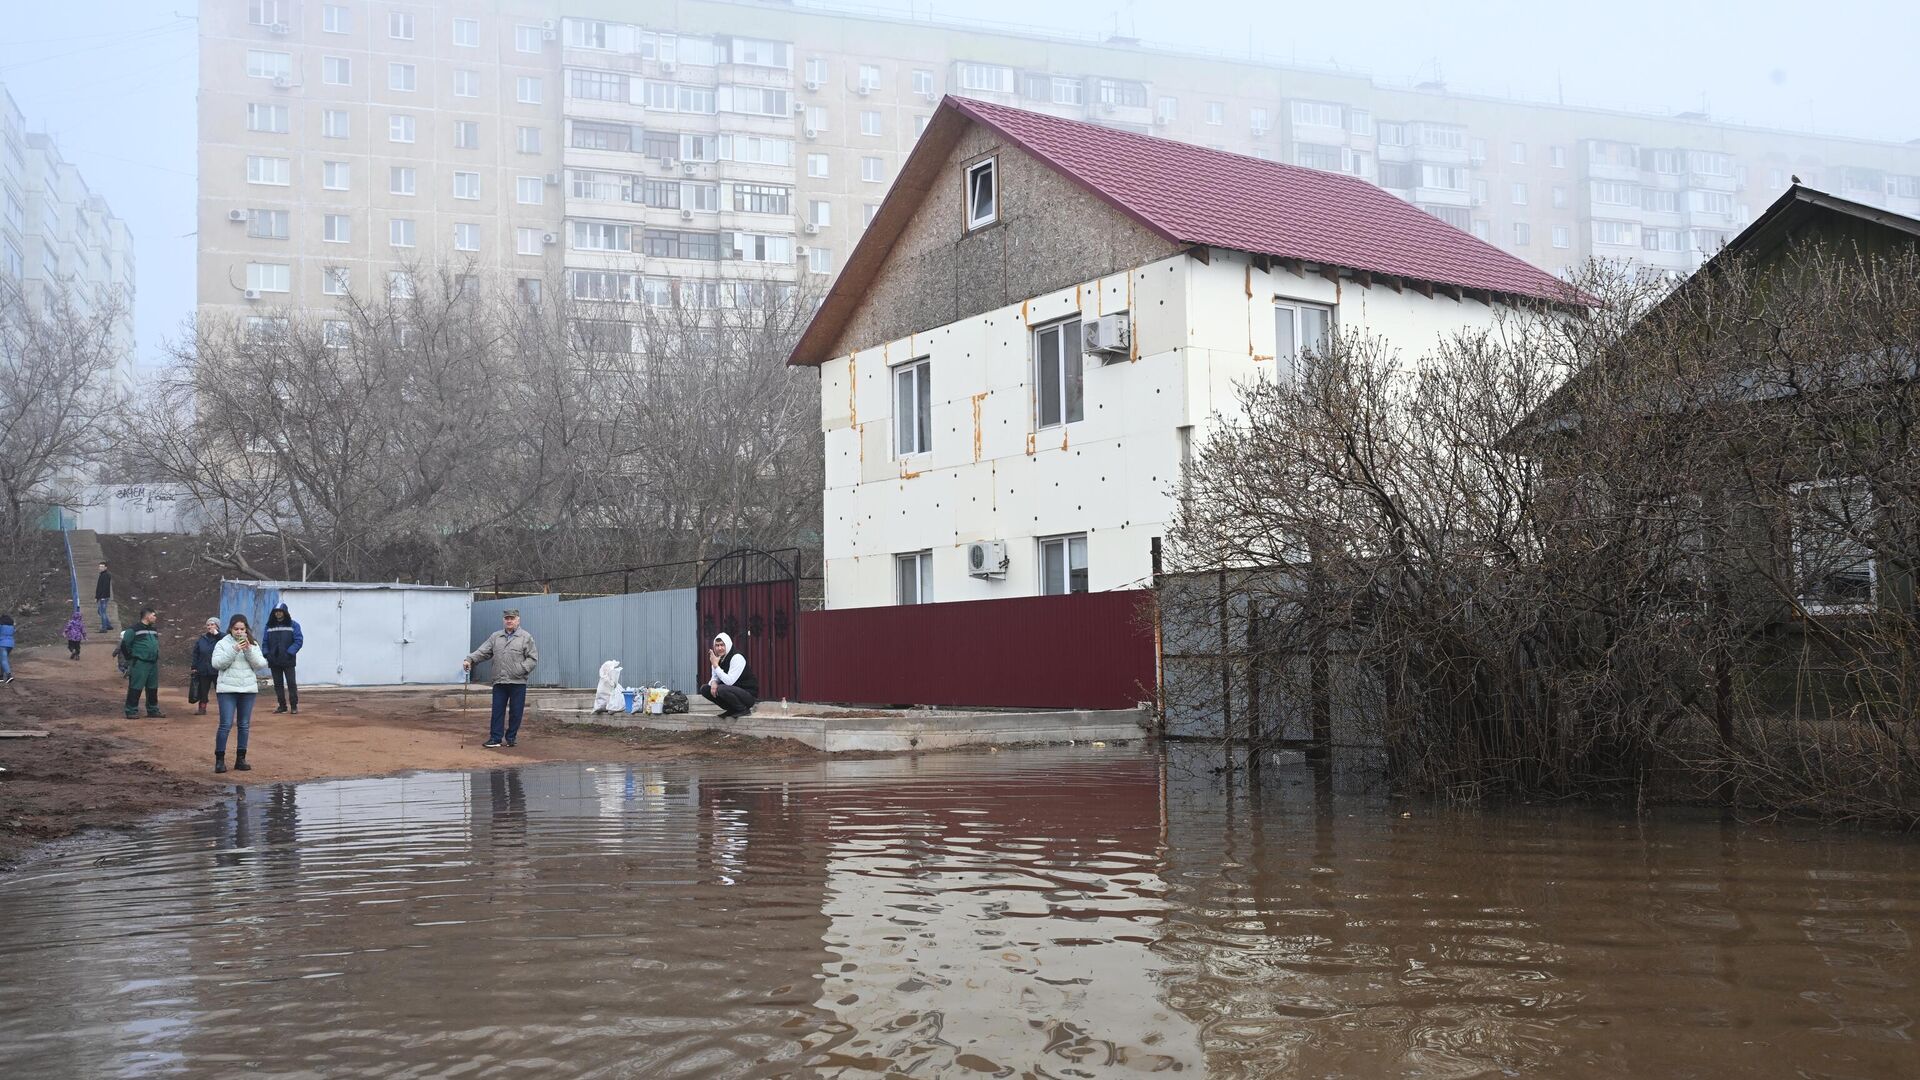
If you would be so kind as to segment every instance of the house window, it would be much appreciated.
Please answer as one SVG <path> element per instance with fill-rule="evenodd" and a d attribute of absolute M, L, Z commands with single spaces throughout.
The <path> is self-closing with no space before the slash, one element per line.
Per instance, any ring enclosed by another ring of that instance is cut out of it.
<path fill-rule="evenodd" d="M 1513 205 L 1528 205 L 1528 191 L 1527 184 L 1523 182 L 1515 182 L 1511 184 L 1510 197 Z"/>
<path fill-rule="evenodd" d="M 397 40 L 412 40 L 415 35 L 414 31 L 415 23 L 413 14 L 405 12 L 391 12 L 389 16 L 389 38 Z"/>
<path fill-rule="evenodd" d="M 453 121 L 454 147 L 458 149 L 479 149 L 479 125 L 477 121 Z"/>
<path fill-rule="evenodd" d="M 1876 600 L 1878 571 L 1873 542 L 1875 509 L 1871 490 L 1862 479 L 1811 482 L 1794 485 L 1790 492 L 1793 575 L 1798 602 L 1811 614 L 1868 611 Z"/>
<path fill-rule="evenodd" d="M 516 25 L 515 39 L 517 51 L 524 53 L 538 53 L 542 51 L 544 34 L 540 25 Z"/>
<path fill-rule="evenodd" d="M 480 246 L 480 226 L 476 223 L 455 223 L 453 228 L 454 248 L 460 251 L 478 251 Z"/>
<path fill-rule="evenodd" d="M 349 191 L 351 184 L 351 170 L 349 162 L 328 161 L 323 162 L 322 185 L 325 190 Z"/>
<path fill-rule="evenodd" d="M 829 160 L 828 155 L 821 153 L 809 153 L 806 158 L 807 164 L 807 175 L 811 178 L 826 178 L 829 174 Z"/>
<path fill-rule="evenodd" d="M 479 81 L 479 72 L 471 70 L 458 69 L 453 72 L 453 92 L 456 97 L 463 97 L 474 98 L 480 96 Z"/>
<path fill-rule="evenodd" d="M 881 158 L 874 156 L 866 156 L 861 158 L 861 177 L 864 182 L 880 183 L 884 181 L 884 164 Z"/>
<path fill-rule="evenodd" d="M 543 282 L 538 278 L 523 278 L 517 279 L 517 290 L 521 302 L 530 305 L 536 305 L 541 302 L 543 291 Z"/>
<path fill-rule="evenodd" d="M 351 114 L 344 110 L 324 110 L 322 114 L 322 136 L 328 138 L 349 138 L 351 134 Z"/>
<path fill-rule="evenodd" d="M 252 238 L 287 239 L 289 235 L 289 212 L 284 210 L 252 209 L 249 211 L 247 235 Z"/>
<path fill-rule="evenodd" d="M 481 195 L 481 173 L 475 172 L 455 171 L 453 175 L 453 196 L 458 199 L 479 199 Z"/>
<path fill-rule="evenodd" d="M 284 133 L 289 130 L 289 111 L 287 106 L 272 104 L 249 104 L 247 108 L 247 129 L 255 132 Z"/>
<path fill-rule="evenodd" d="M 544 178 L 540 176 L 521 176 L 516 178 L 516 200 L 520 205 L 536 205 L 544 203 Z"/>
<path fill-rule="evenodd" d="M 246 269 L 246 289 L 264 292 L 278 292 L 282 293 L 290 291 L 291 270 L 289 264 L 272 264 L 248 263 Z"/>
<path fill-rule="evenodd" d="M 518 152 L 524 154 L 538 154 L 542 152 L 541 132 L 540 128 L 532 126 L 517 126 L 516 147 Z"/>
<path fill-rule="evenodd" d="M 345 267 L 326 266 L 322 268 L 322 290 L 325 295 L 336 296 L 347 295 L 350 291 L 351 274 L 349 269 Z"/>
<path fill-rule="evenodd" d="M 389 141 L 396 143 L 413 143 L 415 139 L 416 126 L 414 117 L 405 115 L 394 115 L 389 118 Z"/>
<path fill-rule="evenodd" d="M 812 57 L 805 60 L 804 65 L 804 79 L 809 84 L 824 84 L 826 80 L 826 62 L 824 58 Z"/>
<path fill-rule="evenodd" d="M 1555 145 L 1550 148 L 1550 163 L 1552 168 L 1566 168 L 1566 150 L 1564 146 Z"/>
<path fill-rule="evenodd" d="M 932 555 L 930 550 L 896 556 L 897 603 L 903 605 L 933 603 L 932 574 Z"/>
<path fill-rule="evenodd" d="M 417 175 L 415 167 L 393 166 L 390 170 L 390 181 L 389 190 L 390 194 L 410 196 L 416 194 L 416 183 Z"/>
<path fill-rule="evenodd" d="M 1155 116 L 1157 124 L 1171 124 L 1177 119 L 1178 111 L 1178 102 L 1176 97 L 1170 96 L 1161 96 L 1157 98 Z"/>
<path fill-rule="evenodd" d="M 966 175 L 967 227 L 970 231 L 997 221 L 997 178 L 996 159 L 991 158 L 968 167 Z"/>
<path fill-rule="evenodd" d="M 1510 161 L 1514 164 L 1527 164 L 1527 145 L 1521 142 L 1513 142 L 1510 149 Z"/>
<path fill-rule="evenodd" d="M 519 76 L 516 80 L 516 99 L 519 103 L 530 104 L 540 104 L 542 100 L 542 80 L 536 76 Z"/>
<path fill-rule="evenodd" d="M 516 245 L 516 253 L 525 256 L 537 256 L 544 253 L 545 235 L 539 228 L 520 227 L 515 229 Z"/>
<path fill-rule="evenodd" d="M 923 69 L 914 69 L 911 74 L 912 91 L 916 94 L 924 96 L 931 96 L 934 92 L 932 71 Z"/>
<path fill-rule="evenodd" d="M 347 243 L 351 241 L 351 217 L 343 214 L 329 214 L 324 216 L 323 225 L 323 241 L 330 243 Z"/>
<path fill-rule="evenodd" d="M 1570 247 L 1570 228 L 1565 225 L 1553 225 L 1551 230 L 1552 236 L 1551 242 L 1553 247 L 1562 249 Z"/>
<path fill-rule="evenodd" d="M 246 321 L 247 338 L 252 341 L 266 341 L 286 338 L 290 321 L 284 317 L 249 316 Z"/>
<path fill-rule="evenodd" d="M 1039 542 L 1042 577 L 1042 592 L 1046 595 L 1062 595 L 1088 592 L 1086 536 L 1082 534 L 1043 539 Z"/>
<path fill-rule="evenodd" d="M 1529 246 L 1530 242 L 1530 224 L 1526 222 L 1515 222 L 1512 227 L 1513 237 L 1513 245 L 1519 247 Z"/>
<path fill-rule="evenodd" d="M 858 66 L 858 87 L 861 91 L 870 93 L 879 88 L 881 81 L 881 71 L 878 65 L 862 64 Z"/>
<path fill-rule="evenodd" d="M 825 200 L 810 200 L 808 222 L 817 227 L 827 227 L 831 225 L 831 203 Z"/>
<path fill-rule="evenodd" d="M 1080 321 L 1077 316 L 1035 330 L 1033 336 L 1038 389 L 1036 427 L 1044 428 L 1082 421 L 1084 417 L 1083 382 L 1083 362 Z"/>
<path fill-rule="evenodd" d="M 929 361 L 921 360 L 895 368 L 893 376 L 895 391 L 895 457 L 903 457 L 931 452 L 931 398 Z"/>
<path fill-rule="evenodd" d="M 810 272 L 823 275 L 832 273 L 833 259 L 832 248 L 811 245 L 808 249 L 808 267 Z"/>
<path fill-rule="evenodd" d="M 327 33 L 343 34 L 350 33 L 352 26 L 350 9 L 344 5 L 329 4 L 323 7 L 322 30 Z"/>
<path fill-rule="evenodd" d="M 351 59 L 343 57 L 326 56 L 322 58 L 322 80 L 325 85 L 351 85 Z"/>
<path fill-rule="evenodd" d="M 247 161 L 247 179 L 250 184 L 285 186 L 290 184 L 290 159 L 260 156 L 248 156 Z"/>
<path fill-rule="evenodd" d="M 865 136 L 882 136 L 882 114 L 877 110 L 862 110 L 860 120 L 861 134 Z"/>
<path fill-rule="evenodd" d="M 1302 352 L 1320 353 L 1327 347 L 1333 325 L 1333 308 L 1324 305 L 1288 300 L 1275 303 L 1276 336 L 1275 347 L 1276 377 L 1292 378 Z"/>
<path fill-rule="evenodd" d="M 248 77 L 267 79 L 290 79 L 292 70 L 292 58 L 290 53 L 255 50 L 249 50 L 246 55 L 246 69 Z"/>
<path fill-rule="evenodd" d="M 416 231 L 414 219 L 395 218 L 390 220 L 390 245 L 394 247 L 404 247 L 409 248 L 415 246 Z"/>
<path fill-rule="evenodd" d="M 452 21 L 453 45 L 461 47 L 479 47 L 479 27 L 477 19 L 465 18 L 457 18 Z"/>
<path fill-rule="evenodd" d="M 389 63 L 389 88 L 394 91 L 411 92 L 417 89 L 417 71 L 414 65 L 403 63 Z"/>

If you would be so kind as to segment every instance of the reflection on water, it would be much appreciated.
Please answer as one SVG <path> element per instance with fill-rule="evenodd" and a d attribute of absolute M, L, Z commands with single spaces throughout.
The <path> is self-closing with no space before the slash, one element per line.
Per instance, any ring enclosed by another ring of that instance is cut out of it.
<path fill-rule="evenodd" d="M 1920 1074 L 1914 1015 L 1920 1008 L 1920 847 L 1896 836 L 1739 827 L 1696 814 L 1637 821 L 1594 812 L 1443 814 L 1391 805 L 1307 768 L 1273 770 L 1252 790 L 1175 756 L 1113 748 L 749 768 L 561 766 L 235 789 L 217 808 L 76 848 L 0 883 L 0 1054 L 10 1076 L 276 1075 L 957 1076 L 1905 1076 Z"/>

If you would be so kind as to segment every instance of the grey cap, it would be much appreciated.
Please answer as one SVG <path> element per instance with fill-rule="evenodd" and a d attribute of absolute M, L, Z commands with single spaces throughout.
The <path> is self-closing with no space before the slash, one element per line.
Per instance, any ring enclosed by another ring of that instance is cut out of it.
<path fill-rule="evenodd" d="M 519 617 L 520 613 L 519 609 L 515 608 L 511 608 L 502 610 L 502 618 L 513 617 Z"/>

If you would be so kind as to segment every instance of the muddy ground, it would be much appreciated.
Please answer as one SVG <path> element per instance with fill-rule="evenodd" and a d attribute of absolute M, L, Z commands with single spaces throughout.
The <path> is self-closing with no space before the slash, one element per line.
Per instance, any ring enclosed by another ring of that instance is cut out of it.
<path fill-rule="evenodd" d="M 299 714 L 275 714 L 270 688 L 255 711 L 250 742 L 250 772 L 219 777 L 226 788 L 215 788 L 211 753 L 217 717 L 197 714 L 186 701 L 186 668 L 181 658 L 196 627 L 163 623 L 161 719 L 123 720 L 124 684 L 110 657 L 111 646 L 89 641 L 79 661 L 69 661 L 64 647 L 17 650 L 14 657 L 17 680 L 0 688 L 0 729 L 46 729 L 48 738 L 0 738 L 0 867 L 10 867 L 39 845 L 89 829 L 128 826 L 158 812 L 202 805 L 237 781 L 252 784 L 554 761 L 797 760 L 825 755 L 799 743 L 718 735 L 586 730 L 530 716 L 514 749 L 482 750 L 487 728 L 487 692 L 476 687 L 469 711 L 433 708 L 432 695 L 423 690 L 304 689 Z"/>

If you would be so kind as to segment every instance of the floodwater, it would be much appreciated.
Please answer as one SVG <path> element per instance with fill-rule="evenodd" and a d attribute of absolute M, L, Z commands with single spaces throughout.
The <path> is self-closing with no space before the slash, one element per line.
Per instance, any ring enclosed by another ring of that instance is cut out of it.
<path fill-rule="evenodd" d="M 553 766 L 237 789 L 219 808 L 71 847 L 0 882 L 0 1060 L 8 1077 L 208 1075 L 340 1076 L 923 1077 L 1909 1077 L 1920 1075 L 1920 843 L 1896 835 L 1737 825 L 1700 812 L 1635 819 L 1592 810 L 1451 812 L 1387 802 L 1305 767 L 1271 770 L 1253 791 L 1210 773 L 1205 761 L 1116 747 L 780 766 Z"/>

